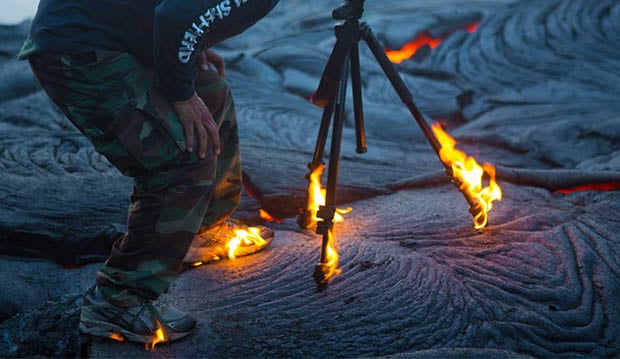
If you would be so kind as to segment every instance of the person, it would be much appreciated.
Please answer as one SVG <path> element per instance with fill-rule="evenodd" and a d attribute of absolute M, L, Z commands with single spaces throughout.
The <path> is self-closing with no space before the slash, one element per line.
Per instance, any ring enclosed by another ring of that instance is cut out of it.
<path fill-rule="evenodd" d="M 96 336 L 123 337 L 133 342 L 150 343 L 163 334 L 165 341 L 176 340 L 190 333 L 196 321 L 188 314 L 172 308 L 165 311 L 153 303 L 174 281 L 185 262 L 206 261 L 226 256 L 225 242 L 246 226 L 229 218 L 239 203 L 242 189 L 236 114 L 230 90 L 225 80 L 225 62 L 210 47 L 244 31 L 269 13 L 279 0 L 41 0 L 29 34 L 17 58 L 29 61 L 33 72 L 46 93 L 73 124 L 112 165 L 134 180 L 125 235 L 114 243 L 110 256 L 97 274 L 96 284 L 85 293 L 81 309 L 80 332 Z M 260 226 L 261 241 L 244 241 L 242 251 L 247 254 L 260 250 L 273 239 L 273 230 Z"/>

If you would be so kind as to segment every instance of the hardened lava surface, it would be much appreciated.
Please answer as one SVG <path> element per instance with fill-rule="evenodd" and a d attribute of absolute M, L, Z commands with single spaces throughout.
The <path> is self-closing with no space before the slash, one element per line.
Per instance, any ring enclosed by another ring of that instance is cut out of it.
<path fill-rule="evenodd" d="M 244 196 L 239 213 L 255 221 L 260 206 L 284 221 L 271 224 L 277 235 L 269 249 L 252 256 L 205 265 L 183 273 L 160 302 L 190 311 L 199 323 L 194 333 L 177 343 L 156 346 L 156 352 L 145 352 L 142 346 L 103 340 L 91 343 L 91 357 L 364 357 L 394 355 L 401 357 L 614 357 L 620 355 L 620 192 L 590 191 L 560 194 L 553 190 L 603 182 L 617 182 L 620 169 L 620 78 L 620 3 L 614 0 L 435 1 L 395 0 L 389 3 L 367 0 L 365 19 L 388 48 L 397 49 L 423 31 L 444 41 L 434 49 L 427 47 L 397 67 L 429 122 L 439 120 L 467 153 L 497 165 L 505 199 L 494 204 L 488 228 L 475 231 L 463 196 L 440 175 L 441 165 L 367 49 L 360 46 L 368 154 L 355 155 L 352 107 L 349 99 L 340 166 L 338 201 L 354 209 L 336 229 L 342 273 L 323 291 L 317 291 L 311 275 L 319 259 L 320 236 L 297 228 L 294 217 L 304 200 L 306 165 L 311 159 L 322 111 L 308 103 L 334 42 L 331 1 L 288 0 L 248 32 L 217 47 L 228 63 L 228 76 L 238 109 L 243 163 L 254 197 Z M 131 180 L 118 174 L 66 121 L 37 86 L 26 65 L 11 59 L 29 26 L 0 26 L 0 174 L 0 245 L 3 254 L 31 254 L 65 264 L 103 260 L 113 239 L 123 232 Z M 76 299 L 88 285 L 97 264 L 68 272 L 48 263 L 4 258 L 0 269 L 17 284 L 0 297 L 4 305 L 0 353 L 5 357 L 43 354 L 23 344 L 36 328 L 39 320 L 56 320 L 40 308 L 53 308 L 64 323 L 76 323 Z M 477 30 L 471 33 L 462 29 L 477 21 Z M 18 301 L 19 295 L 37 300 Z"/>
<path fill-rule="evenodd" d="M 557 197 L 543 190 L 506 185 L 506 199 L 496 209 L 490 226 L 480 231 L 473 230 L 463 201 L 452 187 L 444 186 L 396 193 L 387 197 L 356 202 L 355 209 L 337 229 L 342 274 L 334 278 L 326 290 L 318 292 L 311 275 L 319 257 L 320 236 L 285 230 L 294 223 L 283 223 L 271 248 L 263 253 L 231 262 L 207 265 L 185 273 L 176 283 L 164 301 L 190 311 L 199 319 L 195 335 L 177 344 L 159 347 L 157 353 L 162 356 L 309 357 L 367 357 L 435 349 L 461 349 L 472 356 L 503 357 L 516 353 L 537 357 L 612 357 L 617 355 L 620 326 L 616 318 L 620 308 L 617 298 L 620 293 L 618 238 L 620 208 L 617 193 L 613 205 L 597 196 Z M 143 356 L 143 348 L 107 342 L 96 345 L 93 355 L 102 356 L 114 352 L 129 356 Z"/>

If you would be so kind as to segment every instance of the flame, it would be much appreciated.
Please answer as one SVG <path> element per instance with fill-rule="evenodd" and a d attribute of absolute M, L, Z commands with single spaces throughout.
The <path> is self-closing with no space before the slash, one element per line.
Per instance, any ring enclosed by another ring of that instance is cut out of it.
<path fill-rule="evenodd" d="M 324 169 L 324 165 L 320 165 L 315 168 L 310 174 L 308 190 L 308 202 L 307 211 L 311 214 L 311 218 L 315 221 L 318 221 L 317 214 L 320 206 L 325 204 L 325 191 L 322 189 L 320 180 Z"/>
<path fill-rule="evenodd" d="M 260 229 L 257 227 L 249 227 L 248 231 L 240 229 L 234 229 L 235 237 L 228 241 L 226 245 L 228 249 L 228 258 L 233 260 L 236 256 L 236 252 L 241 245 L 251 245 L 264 246 L 266 241 L 261 237 L 260 233 Z"/>
<path fill-rule="evenodd" d="M 120 333 L 116 332 L 112 332 L 109 336 L 108 338 L 119 342 L 123 342 L 124 340 L 124 338 Z"/>
<path fill-rule="evenodd" d="M 151 351 L 155 349 L 156 344 L 166 342 L 167 340 L 167 336 L 160 322 L 156 320 L 156 323 L 158 327 L 155 331 L 155 335 L 151 343 L 146 343 L 145 346 L 145 350 L 149 351 L 150 350 Z"/>
<path fill-rule="evenodd" d="M 311 215 L 312 220 L 317 222 L 323 219 L 316 217 L 320 207 L 325 205 L 326 201 L 326 190 L 321 187 L 321 177 L 324 169 L 324 165 L 318 165 L 310 174 L 308 190 L 308 199 L 307 210 Z M 351 206 L 346 208 L 337 208 L 333 221 L 336 223 L 345 221 L 342 215 L 352 211 Z"/>
<path fill-rule="evenodd" d="M 399 50 L 386 49 L 386 54 L 392 63 L 400 63 L 413 57 L 419 49 L 425 45 L 427 45 L 432 49 L 436 48 L 448 36 L 458 30 L 462 29 L 470 33 L 476 32 L 480 22 L 476 21 L 464 27 L 455 29 L 436 38 L 426 31 L 419 33 L 413 40 L 406 44 Z"/>
<path fill-rule="evenodd" d="M 335 243 L 334 236 L 331 229 L 329 230 L 327 235 L 328 237 L 328 241 L 326 249 L 326 262 L 321 264 L 324 264 L 323 270 L 325 277 L 325 281 L 332 277 L 337 275 L 341 273 L 341 271 L 338 267 L 339 256 L 337 251 L 335 247 Z"/>
<path fill-rule="evenodd" d="M 492 207 L 492 202 L 502 198 L 502 193 L 501 189 L 495 180 L 495 168 L 493 165 L 486 163 L 481 167 L 474 158 L 455 148 L 456 140 L 442 130 L 441 126 L 436 122 L 432 127 L 434 133 L 441 145 L 440 157 L 443 162 L 451 166 L 453 176 L 458 183 L 461 191 L 476 204 L 476 208 L 472 208 L 474 216 L 474 225 L 477 230 L 486 226 L 488 221 L 488 213 Z M 485 172 L 490 177 L 488 187 L 483 187 L 482 180 Z"/>
<path fill-rule="evenodd" d="M 327 229 L 327 241 L 325 249 L 325 258 L 321 259 L 325 261 L 318 264 L 314 274 L 317 284 L 327 284 L 330 278 L 341 273 L 341 271 L 338 267 L 339 256 L 335 244 L 335 238 L 333 233 L 334 227 Z M 308 199 L 306 211 L 310 218 L 315 222 L 320 222 L 324 219 L 316 217 L 321 206 L 325 206 L 326 200 L 326 190 L 321 187 L 321 177 L 325 166 L 322 164 L 312 170 L 309 176 L 308 195 Z M 344 222 L 343 214 L 351 212 L 353 208 L 349 207 L 347 208 L 336 208 L 334 215 L 333 222 Z"/>

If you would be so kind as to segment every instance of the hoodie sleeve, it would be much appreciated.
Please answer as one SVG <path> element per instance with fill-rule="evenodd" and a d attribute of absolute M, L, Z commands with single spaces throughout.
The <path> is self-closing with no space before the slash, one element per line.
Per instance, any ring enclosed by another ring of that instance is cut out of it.
<path fill-rule="evenodd" d="M 153 33 L 154 49 L 154 61 L 155 71 L 166 98 L 170 101 L 181 101 L 189 99 L 195 93 L 194 82 L 197 73 L 196 58 L 204 47 L 212 45 L 244 31 L 270 12 L 279 0 L 164 0 L 155 8 Z"/>
<path fill-rule="evenodd" d="M 194 80 L 196 73 L 195 59 L 198 52 L 196 50 L 199 45 L 199 37 L 195 36 L 192 41 L 187 43 L 188 50 L 194 50 L 188 53 L 188 58 L 179 59 L 179 46 L 184 42 L 184 34 L 192 20 L 201 11 L 196 7 L 195 11 L 188 13 L 183 1 L 167 0 L 155 8 L 153 37 L 154 45 L 154 63 L 156 75 L 167 99 L 173 102 L 187 100 L 194 94 Z M 203 3 L 206 1 L 189 1 L 196 3 Z"/>

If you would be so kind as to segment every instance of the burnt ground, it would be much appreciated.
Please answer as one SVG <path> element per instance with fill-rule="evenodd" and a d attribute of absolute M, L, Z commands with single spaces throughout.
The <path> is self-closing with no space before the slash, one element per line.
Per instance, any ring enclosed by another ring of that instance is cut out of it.
<path fill-rule="evenodd" d="M 0 356 L 73 356 L 79 353 L 96 357 L 362 357 L 394 355 L 398 357 L 616 357 L 620 351 L 620 251 L 620 192 L 593 190 L 562 194 L 556 190 L 597 183 L 618 184 L 620 165 L 620 78 L 620 5 L 615 1 L 560 0 L 536 1 L 392 1 L 390 7 L 368 0 L 365 19 L 388 47 L 397 49 L 423 31 L 446 38 L 436 49 L 426 48 L 397 67 L 429 121 L 441 120 L 463 149 L 480 160 L 496 163 L 505 198 L 494 206 L 487 229 L 474 230 L 463 196 L 441 174 L 441 165 L 365 47 L 361 47 L 368 154 L 355 154 L 352 109 L 348 111 L 337 200 L 354 208 L 336 229 L 343 273 L 318 293 L 311 276 L 319 256 L 320 236 L 298 228 L 294 217 L 304 200 L 306 165 L 311 159 L 322 110 L 305 101 L 316 86 L 333 41 L 330 1 L 287 1 L 247 33 L 217 47 L 228 61 L 228 75 L 238 108 L 245 171 L 257 197 L 245 196 L 237 216 L 257 222 L 260 206 L 284 221 L 268 224 L 277 230 L 271 248 L 254 256 L 210 264 L 184 272 L 161 301 L 192 312 L 198 320 L 197 330 L 187 338 L 146 353 L 142 346 L 108 341 L 79 342 L 77 326 L 80 295 L 90 284 L 111 242 L 123 231 L 131 182 L 114 171 L 64 119 L 39 89 L 25 64 L 12 60 L 29 25 L 0 27 L 0 181 L 0 273 Z M 479 28 L 471 34 L 461 29 L 477 20 Z"/>

